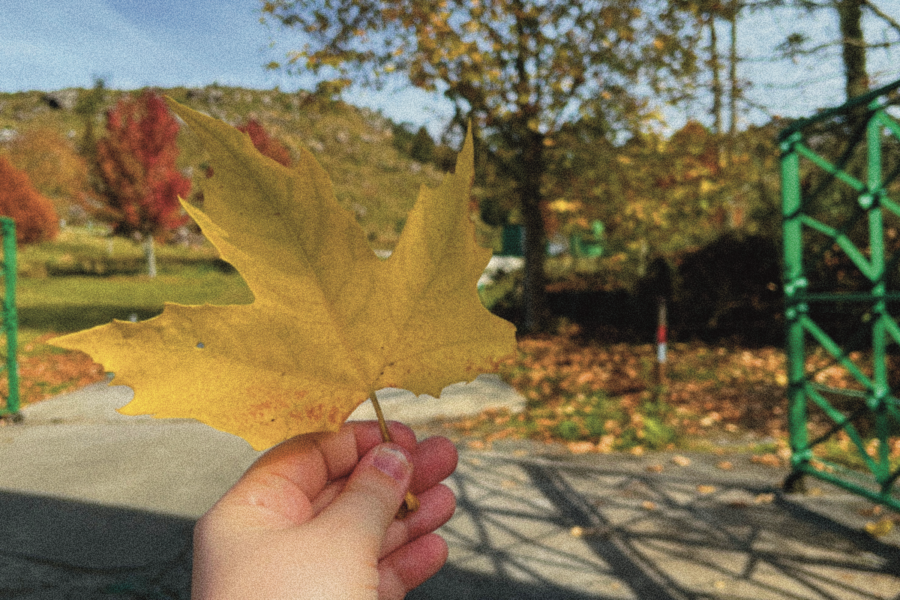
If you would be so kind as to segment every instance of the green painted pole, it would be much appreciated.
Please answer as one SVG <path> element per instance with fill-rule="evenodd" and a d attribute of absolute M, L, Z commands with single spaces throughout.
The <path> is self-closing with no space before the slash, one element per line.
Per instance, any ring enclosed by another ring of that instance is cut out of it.
<path fill-rule="evenodd" d="M 18 361 L 17 363 L 17 342 L 18 324 L 16 304 L 16 287 L 17 265 L 15 222 L 7 217 L 0 217 L 0 228 L 3 238 L 3 268 L 5 280 L 5 295 L 3 299 L 3 326 L 7 341 L 7 355 L 8 399 L 5 414 L 18 415 L 20 407 Z"/>
<path fill-rule="evenodd" d="M 884 483 L 890 476 L 889 451 L 889 429 L 887 403 L 890 392 L 888 380 L 887 359 L 888 332 L 887 321 L 891 319 L 886 303 L 885 258 L 883 211 L 880 200 L 884 192 L 882 178 L 882 148 L 880 114 L 884 111 L 876 102 L 869 108 L 874 111 L 867 125 L 867 193 L 860 197 L 860 206 L 868 212 L 873 311 L 872 331 L 873 365 L 873 387 L 867 399 L 868 407 L 875 415 L 875 433 L 879 441 L 878 458 L 873 474 L 878 483 Z"/>
<path fill-rule="evenodd" d="M 798 153 L 795 146 L 802 141 L 802 136 L 798 131 L 781 142 L 782 207 L 783 213 L 784 273 L 788 390 L 788 414 L 789 440 L 792 451 L 792 465 L 799 474 L 799 469 L 809 458 L 805 385 L 805 336 L 803 320 L 808 308 L 804 296 L 808 284 L 803 272 L 802 201 Z"/>

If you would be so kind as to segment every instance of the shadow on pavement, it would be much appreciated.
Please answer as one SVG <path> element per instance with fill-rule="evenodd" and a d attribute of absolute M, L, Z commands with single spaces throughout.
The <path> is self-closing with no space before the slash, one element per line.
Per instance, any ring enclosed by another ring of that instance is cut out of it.
<path fill-rule="evenodd" d="M 531 584 L 459 569 L 451 565 L 447 565 L 436 575 L 421 586 L 407 595 L 406 600 L 463 600 L 474 599 L 559 600 L 604 600 L 615 596 L 600 596 L 568 589 L 552 583 Z"/>
<path fill-rule="evenodd" d="M 116 598 L 187 600 L 190 596 L 192 520 L 173 516 L 41 496 L 0 491 L 0 598 L 13 598 L 17 600 L 111 599 Z"/>
<path fill-rule="evenodd" d="M 855 498 L 846 496 L 801 499 L 783 496 L 773 484 L 738 472 L 720 475 L 713 469 L 666 469 L 666 474 L 648 473 L 644 464 L 629 469 L 620 466 L 631 457 L 602 457 L 597 460 L 606 466 L 571 465 L 564 462 L 486 454 L 463 456 L 464 465 L 449 481 L 458 498 L 458 513 L 442 531 L 452 548 L 449 566 L 411 598 L 651 598 L 655 600 L 725 598 L 733 600 L 796 599 L 875 599 L 900 600 L 900 548 L 805 506 L 823 506 L 855 514 Z M 777 483 L 781 476 L 776 472 L 768 477 Z"/>
<path fill-rule="evenodd" d="M 695 599 L 764 600 L 900 600 L 900 546 L 897 532 L 878 540 L 860 531 L 857 498 L 828 492 L 817 498 L 785 497 L 778 492 L 779 471 L 757 476 L 749 463 L 727 473 L 704 467 L 697 458 L 691 468 L 671 468 L 667 462 L 663 473 L 647 473 L 647 461 L 661 461 L 660 457 L 595 456 L 588 461 L 554 460 L 508 454 L 461 452 L 460 469 L 447 481 L 459 500 L 455 517 L 441 531 L 450 546 L 450 561 L 440 573 L 407 597 L 411 600 L 452 599 L 531 600 Z M 189 599 L 193 519 L 30 494 L 0 490 L 0 597 L 19 600 L 102 599 Z"/>

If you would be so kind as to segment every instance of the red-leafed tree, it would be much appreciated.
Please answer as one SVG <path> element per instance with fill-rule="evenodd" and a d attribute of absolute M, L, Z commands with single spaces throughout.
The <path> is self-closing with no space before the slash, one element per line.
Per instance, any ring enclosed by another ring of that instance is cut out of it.
<path fill-rule="evenodd" d="M 106 204 L 100 216 L 112 224 L 114 235 L 129 237 L 144 243 L 148 264 L 148 274 L 153 278 L 156 273 L 154 239 L 187 222 L 188 217 L 182 213 L 178 200 L 179 196 L 186 198 L 190 191 L 191 181 L 179 172 L 176 166 L 178 151 L 176 140 L 179 126 L 161 98 L 153 92 L 145 91 L 138 96 L 122 98 L 106 115 L 106 136 L 97 142 L 97 170 L 101 188 L 100 193 Z"/>
<path fill-rule="evenodd" d="M 262 125 L 256 119 L 251 119 L 245 124 L 237 127 L 238 130 L 247 134 L 258 151 L 263 155 L 270 158 L 287 167 L 290 167 L 292 162 L 290 154 L 287 148 L 279 141 L 269 135 Z"/>
<path fill-rule="evenodd" d="M 54 239 L 58 232 L 58 217 L 50 200 L 39 194 L 34 187 L 26 173 L 16 168 L 6 156 L 0 154 L 0 215 L 12 218 L 15 222 L 17 243 L 24 244 Z"/>

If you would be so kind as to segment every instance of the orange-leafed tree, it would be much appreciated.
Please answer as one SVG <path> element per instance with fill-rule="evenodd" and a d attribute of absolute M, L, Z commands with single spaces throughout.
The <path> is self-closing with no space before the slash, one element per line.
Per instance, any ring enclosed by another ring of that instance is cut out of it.
<path fill-rule="evenodd" d="M 247 134 L 258 151 L 263 155 L 274 160 L 283 166 L 290 167 L 292 162 L 291 156 L 287 148 L 279 141 L 268 133 L 261 123 L 255 119 L 250 119 L 244 124 L 237 127 L 238 130 Z"/>
<path fill-rule="evenodd" d="M 0 154 L 0 215 L 12 218 L 15 222 L 17 243 L 24 244 L 54 239 L 58 232 L 58 218 L 51 202 L 37 192 L 26 173 L 16 168 L 6 156 Z"/>
<path fill-rule="evenodd" d="M 153 278 L 156 274 L 154 240 L 169 231 L 186 223 L 189 218 L 182 212 L 178 197 L 187 198 L 191 187 L 191 180 L 178 171 L 176 164 L 178 154 L 177 137 L 179 126 L 162 99 L 152 91 L 145 91 L 136 97 L 125 97 L 106 113 L 106 136 L 97 142 L 97 171 L 100 182 L 100 194 L 106 204 L 99 215 L 112 225 L 114 234 L 143 242 L 148 263 L 148 274 Z"/>
<path fill-rule="evenodd" d="M 25 172 L 38 193 L 47 198 L 53 203 L 56 213 L 63 218 L 76 217 L 84 212 L 87 202 L 87 193 L 89 189 L 87 162 L 77 151 L 73 142 L 60 134 L 58 130 L 48 125 L 39 125 L 29 128 L 19 134 L 8 146 L 9 156 L 14 165 Z"/>

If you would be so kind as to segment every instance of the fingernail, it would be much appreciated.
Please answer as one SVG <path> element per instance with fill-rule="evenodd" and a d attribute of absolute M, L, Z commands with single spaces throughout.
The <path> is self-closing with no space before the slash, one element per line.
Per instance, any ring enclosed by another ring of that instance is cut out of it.
<path fill-rule="evenodd" d="M 376 450 L 373 456 L 373 464 L 376 468 L 390 477 L 398 481 L 404 481 L 411 468 L 411 466 L 404 453 L 399 450 L 386 446 L 379 446 Z"/>

